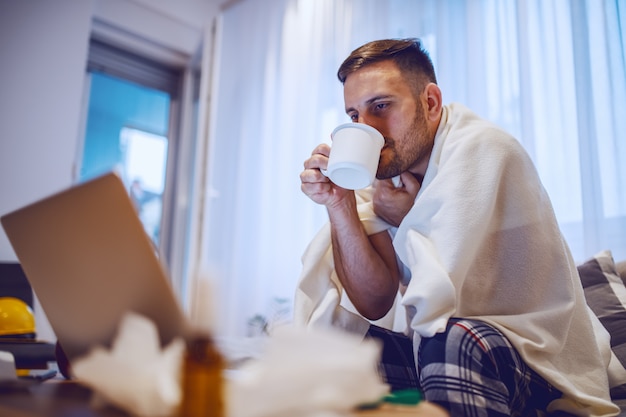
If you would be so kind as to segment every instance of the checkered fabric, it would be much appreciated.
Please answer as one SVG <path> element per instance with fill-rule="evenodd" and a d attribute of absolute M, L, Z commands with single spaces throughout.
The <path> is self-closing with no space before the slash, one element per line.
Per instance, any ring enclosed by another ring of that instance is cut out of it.
<path fill-rule="evenodd" d="M 405 353 L 406 342 L 411 340 L 404 335 L 381 329 L 370 330 L 369 335 L 383 340 L 385 346 L 381 362 L 384 374 L 387 379 L 390 373 L 393 380 L 392 387 L 419 387 L 428 401 L 438 404 L 449 411 L 452 416 L 480 417 L 503 416 L 544 416 L 547 405 L 553 400 L 561 397 L 561 393 L 528 367 L 503 334 L 493 327 L 481 321 L 462 319 L 451 319 L 445 332 L 439 333 L 433 337 L 422 339 L 418 361 L 419 384 L 412 379 L 410 368 L 414 363 L 412 359 L 407 361 L 404 353 L 391 359 L 391 364 L 386 363 L 393 351 L 400 345 Z M 400 384 L 398 380 L 403 373 L 409 375 L 409 379 Z M 404 361 L 404 371 L 400 371 L 402 361 Z M 387 348 L 388 344 L 394 348 Z"/>
<path fill-rule="evenodd" d="M 394 332 L 377 326 L 371 325 L 366 336 L 380 341 L 382 346 L 381 360 L 379 366 L 379 371 L 384 381 L 390 385 L 392 391 L 407 389 L 415 389 L 419 387 L 414 358 L 412 340 L 403 334 Z"/>

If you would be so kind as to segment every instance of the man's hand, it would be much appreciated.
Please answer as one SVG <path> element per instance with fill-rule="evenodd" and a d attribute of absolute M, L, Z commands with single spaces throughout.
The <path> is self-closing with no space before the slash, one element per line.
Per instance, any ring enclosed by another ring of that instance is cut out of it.
<path fill-rule="evenodd" d="M 376 180 L 374 185 L 375 189 L 373 199 L 374 213 L 393 226 L 398 227 L 401 222 L 412 207 L 422 184 L 410 172 L 405 172 L 400 175 L 401 184 L 398 188 L 394 185 L 391 179 L 381 180 Z"/>
<path fill-rule="evenodd" d="M 330 208 L 338 203 L 353 192 L 342 188 L 332 183 L 320 170 L 327 168 L 328 162 L 328 157 L 330 150 L 330 146 L 326 144 L 319 144 L 313 151 L 310 157 L 304 163 L 304 170 L 300 173 L 301 185 L 301 189 L 305 195 L 315 202 L 326 206 Z"/>

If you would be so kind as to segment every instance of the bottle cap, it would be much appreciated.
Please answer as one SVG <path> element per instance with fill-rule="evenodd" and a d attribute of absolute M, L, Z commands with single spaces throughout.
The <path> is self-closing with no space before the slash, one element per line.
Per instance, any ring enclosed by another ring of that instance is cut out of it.
<path fill-rule="evenodd" d="M 204 272 L 197 274 L 192 285 L 193 291 L 192 291 L 190 307 L 190 321 L 192 329 L 197 332 L 205 334 L 214 334 L 216 319 L 215 307 L 214 281 L 212 277 L 209 273 Z"/>

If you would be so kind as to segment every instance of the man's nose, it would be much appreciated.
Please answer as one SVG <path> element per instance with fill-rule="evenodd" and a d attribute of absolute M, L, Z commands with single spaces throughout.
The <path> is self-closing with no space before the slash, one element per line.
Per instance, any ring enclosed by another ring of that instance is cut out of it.
<path fill-rule="evenodd" d="M 381 127 L 379 123 L 377 123 L 371 118 L 361 115 L 360 114 L 356 123 L 360 123 L 368 125 L 374 128 L 380 132 L 382 133 L 382 125 Z"/>
<path fill-rule="evenodd" d="M 360 123 L 372 126 L 373 127 L 375 127 L 373 123 L 374 123 L 374 121 L 372 117 L 368 117 L 367 115 L 361 115 L 361 113 L 358 117 L 357 123 Z"/>

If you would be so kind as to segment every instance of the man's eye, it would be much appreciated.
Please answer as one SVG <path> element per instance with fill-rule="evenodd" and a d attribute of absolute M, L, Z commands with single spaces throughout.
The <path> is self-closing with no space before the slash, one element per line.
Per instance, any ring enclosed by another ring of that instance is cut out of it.
<path fill-rule="evenodd" d="M 350 118 L 352 122 L 358 122 L 358 114 L 353 114 L 349 115 Z"/>
<path fill-rule="evenodd" d="M 387 103 L 376 103 L 374 107 L 375 107 L 376 110 L 381 110 L 385 109 L 388 105 Z"/>

